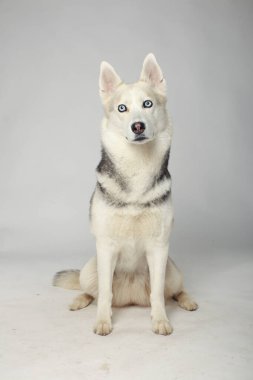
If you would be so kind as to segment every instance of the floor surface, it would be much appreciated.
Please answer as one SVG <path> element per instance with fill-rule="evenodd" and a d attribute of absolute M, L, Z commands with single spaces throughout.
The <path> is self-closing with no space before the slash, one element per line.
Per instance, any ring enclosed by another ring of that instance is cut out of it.
<path fill-rule="evenodd" d="M 0 279 L 1 303 L 0 326 L 1 332 L 0 355 L 0 378 L 4 380 L 65 380 L 98 380 L 102 379 L 161 380 L 203 380 L 207 379 L 224 380 L 252 380 L 253 326 L 252 279 L 253 263 L 252 252 L 216 252 L 205 255 L 196 254 L 186 258 L 180 256 L 176 261 L 185 273 L 186 286 L 200 305 L 199 311 L 190 312 L 180 309 L 173 301 L 166 307 L 175 332 L 170 336 L 158 336 L 151 332 L 150 308 L 130 307 L 115 310 L 113 315 L 114 327 L 112 334 L 106 337 L 96 336 L 92 331 L 97 306 L 93 304 L 86 309 L 75 312 L 68 311 L 67 306 L 78 292 L 52 287 L 50 284 L 53 273 L 58 270 L 75 267 L 80 258 L 66 257 L 32 257 L 28 255 L 12 255 L 2 257 Z"/>

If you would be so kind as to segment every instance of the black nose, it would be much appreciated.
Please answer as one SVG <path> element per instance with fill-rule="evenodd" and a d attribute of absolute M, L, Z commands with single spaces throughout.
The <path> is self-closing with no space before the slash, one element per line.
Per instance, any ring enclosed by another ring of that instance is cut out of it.
<path fill-rule="evenodd" d="M 139 135 L 144 132 L 145 128 L 145 124 L 142 122 L 136 122 L 132 124 L 131 128 L 133 132 L 137 135 Z"/>

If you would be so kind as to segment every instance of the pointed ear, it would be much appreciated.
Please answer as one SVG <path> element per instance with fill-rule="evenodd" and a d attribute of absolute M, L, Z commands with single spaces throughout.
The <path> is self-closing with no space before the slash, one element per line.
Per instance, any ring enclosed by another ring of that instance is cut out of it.
<path fill-rule="evenodd" d="M 120 78 L 112 66 L 108 63 L 104 61 L 101 63 L 100 70 L 99 84 L 100 94 L 103 101 L 105 100 L 107 96 L 111 95 L 116 89 L 118 85 L 122 83 L 121 79 Z"/>
<path fill-rule="evenodd" d="M 144 81 L 151 85 L 155 90 L 164 95 L 165 95 L 166 91 L 166 83 L 164 77 L 163 79 L 163 74 L 160 67 L 157 62 L 155 56 L 151 53 L 149 54 L 148 54 L 144 60 L 140 78 L 140 80 Z"/>

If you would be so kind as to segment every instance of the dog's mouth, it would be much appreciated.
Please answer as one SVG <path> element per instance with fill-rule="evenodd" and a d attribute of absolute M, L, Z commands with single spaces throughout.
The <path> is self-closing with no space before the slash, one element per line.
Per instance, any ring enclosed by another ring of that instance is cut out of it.
<path fill-rule="evenodd" d="M 131 141 L 130 141 L 132 144 L 141 145 L 146 143 L 150 141 L 150 138 L 149 138 L 145 136 L 139 136 L 137 137 Z"/>
<path fill-rule="evenodd" d="M 137 137 L 132 140 L 133 139 L 128 139 L 128 137 L 126 137 L 126 139 L 128 142 L 129 143 L 139 145 L 143 144 L 148 143 L 148 142 L 153 140 L 153 138 L 151 138 L 144 136 L 139 136 Z"/>
<path fill-rule="evenodd" d="M 153 140 L 154 138 L 154 136 L 147 137 L 144 133 L 134 137 L 133 139 L 128 137 L 129 136 L 125 136 L 125 137 L 128 142 L 128 143 L 133 144 L 139 145 L 147 143 Z"/>
<path fill-rule="evenodd" d="M 137 137 L 132 141 L 137 142 L 138 142 L 149 139 L 145 136 L 139 136 Z"/>

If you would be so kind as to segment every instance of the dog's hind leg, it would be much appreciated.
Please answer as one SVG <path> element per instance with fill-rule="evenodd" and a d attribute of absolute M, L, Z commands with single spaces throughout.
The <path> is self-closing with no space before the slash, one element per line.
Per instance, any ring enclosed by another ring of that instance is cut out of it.
<path fill-rule="evenodd" d="M 92 257 L 83 268 L 80 273 L 80 287 L 84 292 L 84 293 L 77 296 L 69 307 L 70 310 L 75 311 L 73 310 L 78 310 L 84 308 L 90 304 L 97 296 L 98 289 L 97 270 L 97 266 L 96 257 Z"/>
<path fill-rule="evenodd" d="M 180 307 L 186 310 L 192 311 L 197 309 L 198 307 L 197 303 L 194 301 L 184 289 L 183 284 L 183 279 L 182 275 L 180 271 L 172 260 L 169 257 L 168 260 L 166 269 L 165 290 L 165 298 L 167 299 L 172 298 L 177 301 Z"/>

